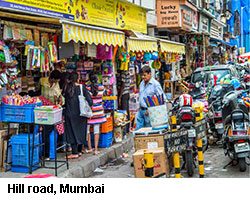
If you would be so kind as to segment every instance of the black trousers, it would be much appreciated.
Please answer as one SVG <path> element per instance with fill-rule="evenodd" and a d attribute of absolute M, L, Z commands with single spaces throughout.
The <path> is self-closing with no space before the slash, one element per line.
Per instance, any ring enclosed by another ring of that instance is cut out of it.
<path fill-rule="evenodd" d="M 50 156 L 50 133 L 53 131 L 54 127 L 55 126 L 51 126 L 47 125 L 49 126 L 44 126 L 43 128 L 44 130 L 42 134 L 43 134 L 43 138 L 45 146 L 44 145 L 45 155 L 46 158 Z"/>
<path fill-rule="evenodd" d="M 72 154 L 74 155 L 82 152 L 82 146 L 84 145 L 79 145 L 71 144 L 72 150 Z"/>
<path fill-rule="evenodd" d="M 129 104 L 130 94 L 128 93 L 123 95 L 122 94 L 121 103 L 121 110 L 126 110 L 128 115 L 127 118 L 130 122 Z M 125 132 L 128 133 L 130 128 L 130 123 L 126 125 L 125 128 Z"/>

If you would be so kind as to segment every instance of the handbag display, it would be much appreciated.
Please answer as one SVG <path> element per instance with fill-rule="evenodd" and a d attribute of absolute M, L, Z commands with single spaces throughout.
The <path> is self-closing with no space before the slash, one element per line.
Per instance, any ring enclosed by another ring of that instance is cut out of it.
<path fill-rule="evenodd" d="M 93 115 L 92 110 L 87 101 L 84 95 L 83 96 L 82 84 L 80 84 L 80 92 L 81 92 L 79 96 L 78 97 L 79 101 L 80 115 L 80 116 L 88 118 L 91 118 Z"/>

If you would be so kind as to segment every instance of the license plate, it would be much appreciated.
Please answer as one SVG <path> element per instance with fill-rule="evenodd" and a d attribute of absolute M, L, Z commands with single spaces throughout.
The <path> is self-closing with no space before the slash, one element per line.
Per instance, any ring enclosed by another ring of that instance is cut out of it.
<path fill-rule="evenodd" d="M 216 129 L 222 129 L 223 127 L 223 123 L 216 123 L 215 126 Z"/>
<path fill-rule="evenodd" d="M 245 151 L 250 151 L 250 148 L 248 143 L 239 143 L 234 145 L 236 153 L 247 152 Z"/>
<path fill-rule="evenodd" d="M 193 130 L 188 130 L 188 137 L 196 137 L 196 133 L 195 129 L 191 129 Z"/>

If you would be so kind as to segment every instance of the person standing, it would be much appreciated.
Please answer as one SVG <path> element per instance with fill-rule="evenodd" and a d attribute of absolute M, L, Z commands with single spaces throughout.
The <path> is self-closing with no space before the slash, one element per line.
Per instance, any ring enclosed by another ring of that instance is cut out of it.
<path fill-rule="evenodd" d="M 59 85 L 61 75 L 60 71 L 56 70 L 55 70 L 51 72 L 49 77 L 44 77 L 40 79 L 38 86 L 41 92 L 41 94 L 40 98 L 42 101 L 43 105 L 61 105 L 63 104 L 63 100 L 61 92 Z M 42 127 L 44 128 L 43 134 L 44 142 L 44 143 L 45 156 L 43 157 L 47 160 L 49 160 L 50 156 L 50 135 L 54 128 L 53 126 L 48 126 L 50 125 Z"/>
<path fill-rule="evenodd" d="M 152 78 L 151 73 L 151 68 L 147 65 L 143 67 L 141 71 L 143 80 L 140 85 L 139 94 L 139 99 L 140 109 L 138 113 L 136 124 L 136 130 L 138 130 L 141 128 L 147 127 L 151 127 L 150 121 L 148 115 L 148 111 L 147 106 L 144 100 L 147 96 L 160 95 L 164 94 L 163 90 L 159 82 Z"/>
<path fill-rule="evenodd" d="M 86 139 L 87 131 L 87 118 L 80 116 L 79 99 L 78 97 L 81 93 L 80 89 L 81 85 L 79 83 L 79 76 L 76 72 L 72 72 L 69 78 L 69 82 L 67 83 L 63 92 L 63 94 L 65 98 L 65 114 L 64 112 L 65 118 L 65 133 L 67 136 L 68 143 L 70 143 L 72 148 L 72 154 L 67 158 L 72 159 L 73 159 L 77 158 L 82 155 L 83 151 L 83 145 Z M 82 84 L 82 91 L 89 105 L 92 106 L 93 102 L 89 93 L 87 89 Z"/>
<path fill-rule="evenodd" d="M 129 103 L 130 95 L 130 75 L 129 70 L 125 71 L 119 71 L 118 82 L 118 99 L 119 109 L 124 110 L 127 112 L 127 117 L 128 121 L 130 121 Z M 126 134 L 129 133 L 130 125 L 129 123 L 126 126 L 125 131 L 126 129 Z"/>
<path fill-rule="evenodd" d="M 91 73 L 89 77 L 90 81 L 91 84 L 87 86 L 87 90 L 88 90 L 91 96 L 93 103 L 92 109 L 93 115 L 88 121 L 88 148 L 87 153 L 91 153 L 93 151 L 91 145 L 90 126 L 92 125 L 94 129 L 94 137 L 95 149 L 94 153 L 95 155 L 99 154 L 98 149 L 99 138 L 100 130 L 100 124 L 107 122 L 107 121 L 106 117 L 104 113 L 104 109 L 102 103 L 103 102 L 104 86 L 98 83 L 98 75 L 94 73 Z"/>

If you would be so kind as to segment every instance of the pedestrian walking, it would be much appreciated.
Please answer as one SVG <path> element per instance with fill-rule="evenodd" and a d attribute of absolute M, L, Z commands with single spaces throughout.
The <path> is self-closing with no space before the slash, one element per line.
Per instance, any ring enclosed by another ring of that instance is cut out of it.
<path fill-rule="evenodd" d="M 143 80 L 140 85 L 139 93 L 139 99 L 140 109 L 137 116 L 136 126 L 136 130 L 139 130 L 140 128 L 147 127 L 151 127 L 150 121 L 148 115 L 148 111 L 147 106 L 144 100 L 147 96 L 160 95 L 164 94 L 163 90 L 159 82 L 152 78 L 151 73 L 151 68 L 147 65 L 143 67 L 141 71 Z"/>
<path fill-rule="evenodd" d="M 65 133 L 67 136 L 68 143 L 70 143 L 72 148 L 72 154 L 67 158 L 72 159 L 73 159 L 77 158 L 82 155 L 83 149 L 83 145 L 86 139 L 87 131 L 87 118 L 80 116 L 79 100 L 78 96 L 81 94 L 79 80 L 79 76 L 76 72 L 72 72 L 69 78 L 69 82 L 67 83 L 64 91 L 63 94 L 65 97 L 65 129 Z M 82 86 L 83 95 L 84 95 L 89 105 L 92 106 L 93 102 L 89 93 L 85 86 Z"/>
<path fill-rule="evenodd" d="M 100 129 L 100 124 L 107 122 L 107 121 L 106 117 L 104 113 L 104 109 L 102 104 L 103 100 L 104 86 L 98 83 L 98 75 L 94 73 L 91 73 L 89 77 L 90 81 L 90 85 L 87 86 L 87 88 L 90 94 L 93 101 L 93 104 L 92 109 L 93 115 L 88 121 L 88 149 L 90 149 L 85 151 L 88 153 L 94 152 L 91 146 L 90 126 L 93 126 L 94 132 L 94 137 L 95 149 L 94 153 L 96 156 L 99 152 L 98 153 L 98 148 Z"/>

